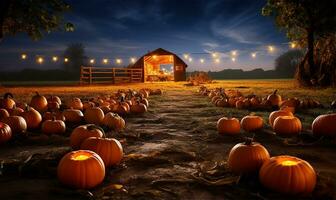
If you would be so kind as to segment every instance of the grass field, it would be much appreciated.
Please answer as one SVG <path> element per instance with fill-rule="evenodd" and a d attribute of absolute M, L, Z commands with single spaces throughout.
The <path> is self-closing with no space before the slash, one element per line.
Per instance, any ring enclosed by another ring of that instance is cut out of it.
<path fill-rule="evenodd" d="M 255 133 L 255 139 L 266 147 L 272 156 L 287 154 L 299 157 L 310 162 L 318 174 L 318 183 L 312 197 L 288 197 L 267 190 L 260 185 L 256 177 L 239 178 L 228 170 L 226 162 L 229 151 L 235 144 L 243 141 L 243 136 L 252 136 L 242 131 L 240 136 L 235 137 L 218 135 L 216 128 L 216 122 L 221 117 L 230 115 L 240 119 L 252 111 L 231 108 L 219 108 L 210 103 L 208 98 L 197 94 L 198 87 L 185 86 L 186 82 L 176 83 L 154 83 L 119 85 L 107 86 L 103 85 L 89 86 L 17 86 L 0 88 L 0 93 L 12 92 L 16 100 L 28 102 L 35 91 L 45 95 L 59 95 L 62 99 L 67 100 L 72 97 L 79 97 L 83 98 L 101 95 L 107 95 L 119 89 L 159 88 L 164 90 L 163 96 L 149 96 L 150 105 L 148 112 L 142 116 L 126 116 L 126 131 L 118 133 L 111 132 L 107 135 L 121 140 L 124 148 L 125 158 L 120 166 L 109 169 L 103 184 L 90 191 L 79 191 L 65 188 L 57 181 L 56 174 L 57 163 L 64 153 L 70 151 L 68 137 L 60 136 L 42 136 L 38 131 L 30 133 L 31 137 L 13 141 L 0 148 L 0 160 L 3 174 L 0 178 L 0 193 L 4 199 L 34 199 L 38 197 L 44 199 L 84 199 L 88 198 L 103 199 L 113 198 L 118 199 L 221 199 L 320 199 L 335 198 L 336 165 L 335 140 L 325 139 L 318 141 L 311 136 L 310 125 L 314 118 L 320 114 L 333 111 L 329 108 L 330 102 L 336 99 L 336 89 L 332 88 L 318 89 L 303 89 L 296 86 L 293 80 L 234 80 L 230 81 L 218 81 L 205 85 L 210 88 L 223 87 L 227 89 L 237 89 L 245 95 L 252 93 L 263 96 L 270 94 L 274 89 L 279 89 L 279 94 L 285 97 L 312 98 L 322 102 L 327 108 L 311 109 L 304 110 L 296 114 L 303 123 L 304 128 L 303 135 L 297 138 L 285 139 L 275 136 L 267 124 L 262 131 Z M 253 111 L 263 117 L 267 123 L 269 112 L 260 111 Z M 124 190 L 113 189 L 112 184 L 119 184 L 123 185 Z M 69 128 L 67 135 L 71 132 Z"/>

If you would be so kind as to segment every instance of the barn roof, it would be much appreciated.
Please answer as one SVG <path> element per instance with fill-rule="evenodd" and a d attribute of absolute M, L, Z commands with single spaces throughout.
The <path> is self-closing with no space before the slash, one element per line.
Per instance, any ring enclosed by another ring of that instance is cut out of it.
<path fill-rule="evenodd" d="M 159 48 L 153 51 L 149 52 L 138 59 L 138 61 L 134 63 L 135 64 L 130 67 L 135 68 L 140 68 L 144 66 L 144 58 L 145 56 L 162 55 L 173 55 L 174 57 L 175 63 L 179 65 L 184 65 L 182 66 L 187 67 L 187 65 L 180 57 L 175 54 L 171 52 L 161 48 Z"/>

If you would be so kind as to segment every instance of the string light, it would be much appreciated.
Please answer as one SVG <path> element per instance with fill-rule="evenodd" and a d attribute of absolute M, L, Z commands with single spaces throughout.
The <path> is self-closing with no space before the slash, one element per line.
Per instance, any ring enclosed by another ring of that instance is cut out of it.
<path fill-rule="evenodd" d="M 190 61 L 188 62 L 192 62 L 193 59 L 191 58 L 187 59 Z"/>
<path fill-rule="evenodd" d="M 291 48 L 293 49 L 297 47 L 297 44 L 295 42 L 291 42 L 290 45 Z"/>
<path fill-rule="evenodd" d="M 56 62 L 58 59 L 58 57 L 57 56 L 53 56 L 52 59 L 52 61 Z"/>
<path fill-rule="evenodd" d="M 232 62 L 235 62 L 236 60 L 237 59 L 233 57 L 232 59 L 231 57 Z"/>
<path fill-rule="evenodd" d="M 153 58 L 156 59 L 157 59 L 157 55 L 153 55 Z"/>
<path fill-rule="evenodd" d="M 237 51 L 235 50 L 231 52 L 232 57 L 233 56 L 236 56 L 237 55 Z"/>
<path fill-rule="evenodd" d="M 130 59 L 131 63 L 135 63 L 136 61 L 137 60 L 133 57 L 131 58 Z"/>
<path fill-rule="evenodd" d="M 104 58 L 103 60 L 103 64 L 107 64 L 108 63 L 108 59 Z"/>
<path fill-rule="evenodd" d="M 122 60 L 120 59 L 116 59 L 116 63 L 119 64 L 123 63 L 122 62 Z"/>
<path fill-rule="evenodd" d="M 37 60 L 38 63 L 41 64 L 45 61 L 44 60 L 42 57 L 39 57 Z"/>
<path fill-rule="evenodd" d="M 189 55 L 187 54 L 185 54 L 183 55 L 185 59 L 188 59 L 189 57 Z"/>
<path fill-rule="evenodd" d="M 70 60 L 68 58 L 64 58 L 64 62 L 66 63 Z"/>
<path fill-rule="evenodd" d="M 216 59 L 215 60 L 216 63 L 220 63 L 220 59 L 218 58 Z"/>
<path fill-rule="evenodd" d="M 201 63 L 204 63 L 204 59 L 202 57 L 200 60 Z"/>
<path fill-rule="evenodd" d="M 25 60 L 27 57 L 27 55 L 25 54 L 21 54 L 21 59 Z"/>
<path fill-rule="evenodd" d="M 212 53 L 212 55 L 211 53 L 212 57 L 216 58 L 217 57 L 217 53 Z"/>
<path fill-rule="evenodd" d="M 254 58 L 256 58 L 256 53 L 251 53 L 251 57 Z"/>
<path fill-rule="evenodd" d="M 89 60 L 90 64 L 94 64 L 95 63 L 95 59 L 91 59 Z"/>
<path fill-rule="evenodd" d="M 274 47 L 272 46 L 268 46 L 268 50 L 269 52 L 273 52 L 274 51 Z"/>

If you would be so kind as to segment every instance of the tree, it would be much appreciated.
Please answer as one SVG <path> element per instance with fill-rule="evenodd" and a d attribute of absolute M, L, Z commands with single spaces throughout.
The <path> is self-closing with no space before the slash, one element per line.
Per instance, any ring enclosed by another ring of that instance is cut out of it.
<path fill-rule="evenodd" d="M 293 77 L 295 73 L 296 69 L 296 66 L 300 63 L 304 56 L 304 52 L 301 50 L 297 50 L 291 50 L 284 53 L 278 57 L 275 61 L 275 70 L 277 74 L 282 76 L 283 77 Z"/>
<path fill-rule="evenodd" d="M 84 63 L 86 58 L 88 58 L 85 55 L 85 48 L 83 44 L 79 43 L 75 43 L 73 44 L 69 44 L 64 53 L 64 58 L 66 58 L 69 60 L 66 62 L 64 62 L 64 68 L 66 71 L 75 75 L 79 75 L 80 69 L 80 68 Z"/>
<path fill-rule="evenodd" d="M 261 13 L 266 16 L 273 16 L 277 25 L 283 30 L 285 30 L 288 38 L 292 41 L 297 43 L 302 47 L 307 47 L 306 55 L 298 67 L 298 77 L 300 82 L 305 85 L 311 85 L 311 80 L 317 79 L 317 73 L 319 70 L 319 66 L 315 64 L 316 59 L 314 56 L 316 42 L 321 39 L 324 39 L 335 33 L 336 29 L 336 1 L 322 0 L 324 1 L 310 0 L 268 0 Z"/>
<path fill-rule="evenodd" d="M 0 42 L 6 35 L 14 35 L 22 32 L 27 33 L 30 38 L 34 40 L 37 40 L 43 37 L 43 32 L 50 33 L 50 32 L 63 29 L 62 25 L 66 31 L 74 31 L 74 26 L 70 23 L 64 22 L 62 14 L 65 12 L 70 10 L 70 5 L 63 0 L 0 0 Z"/>

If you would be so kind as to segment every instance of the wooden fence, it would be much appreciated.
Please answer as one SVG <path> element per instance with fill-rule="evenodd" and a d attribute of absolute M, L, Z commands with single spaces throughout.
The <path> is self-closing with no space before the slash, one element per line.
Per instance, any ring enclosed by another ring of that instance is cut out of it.
<path fill-rule="evenodd" d="M 112 84 L 123 83 L 133 83 L 142 82 L 143 78 L 142 77 L 142 73 L 143 75 L 142 69 L 134 68 L 109 68 L 91 67 L 87 67 L 83 66 L 81 67 L 80 76 L 80 83 L 83 84 L 91 84 L 108 83 Z"/>

